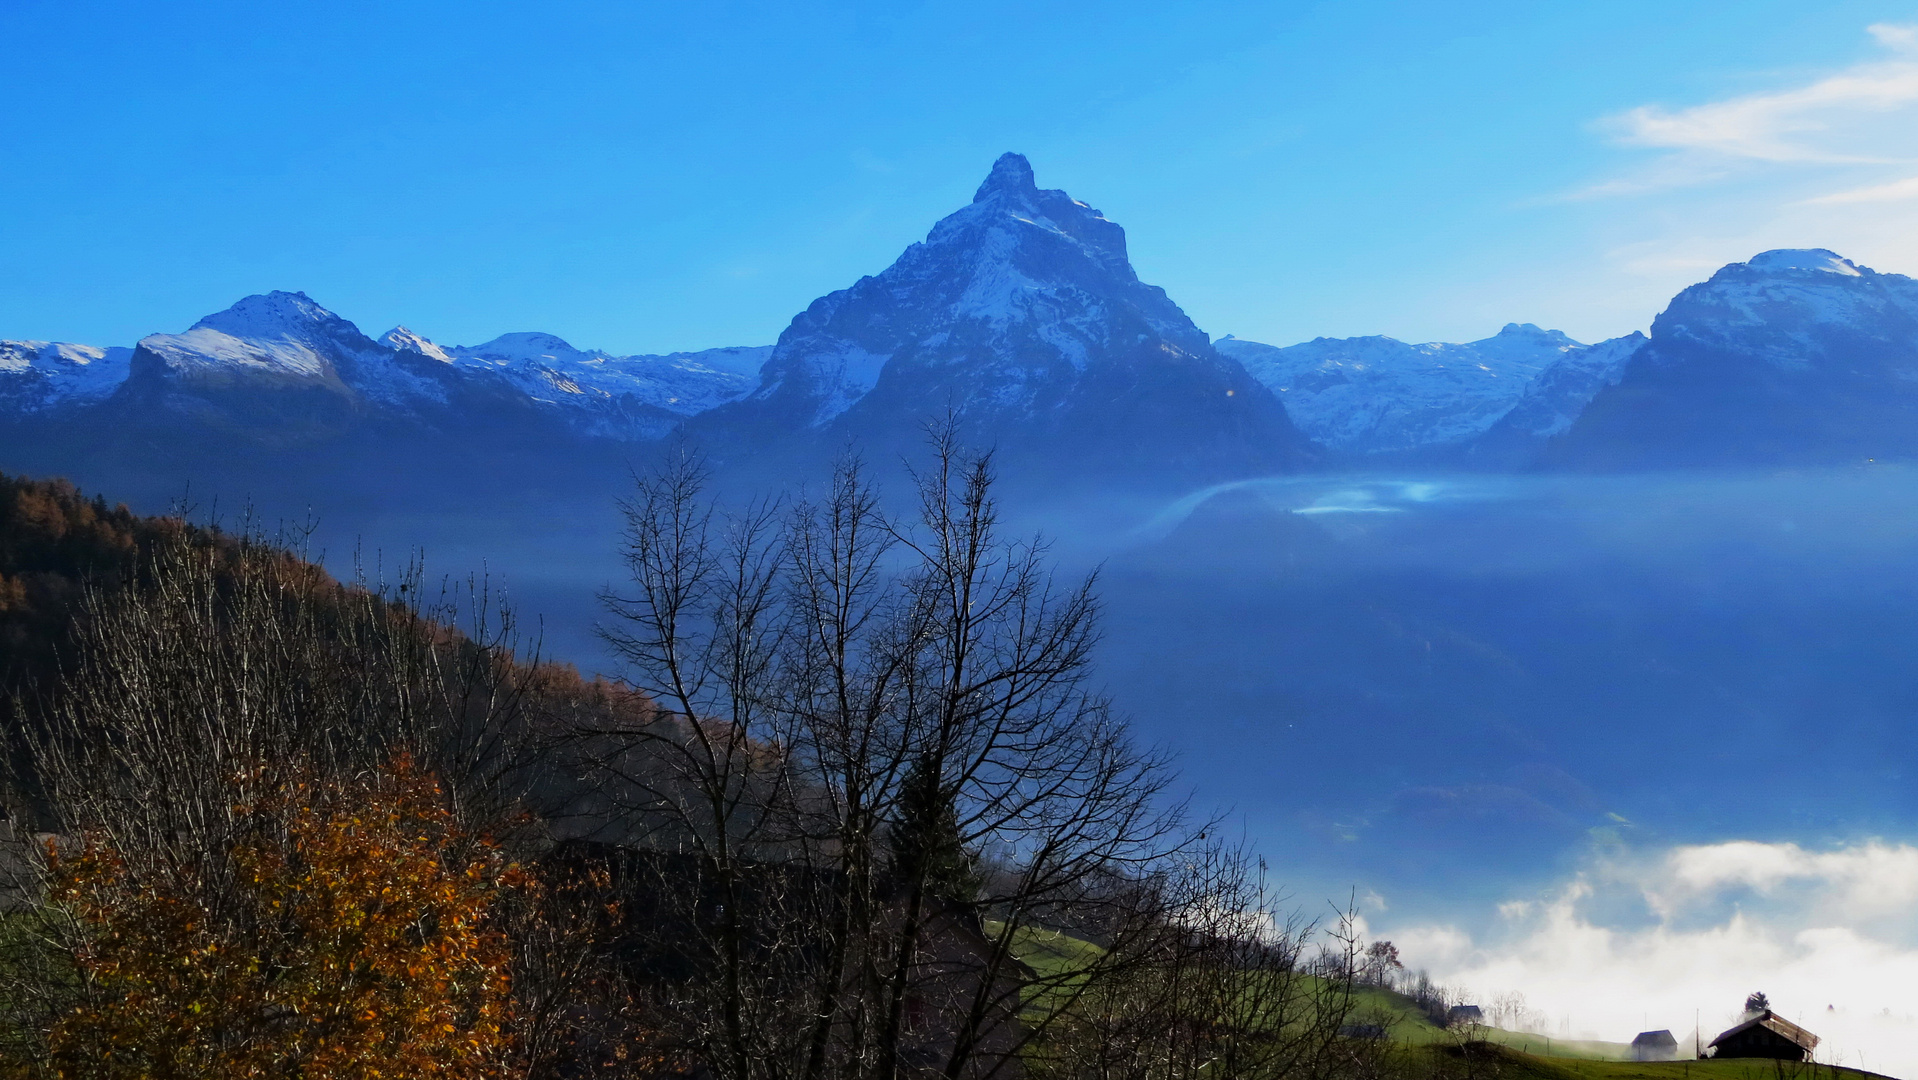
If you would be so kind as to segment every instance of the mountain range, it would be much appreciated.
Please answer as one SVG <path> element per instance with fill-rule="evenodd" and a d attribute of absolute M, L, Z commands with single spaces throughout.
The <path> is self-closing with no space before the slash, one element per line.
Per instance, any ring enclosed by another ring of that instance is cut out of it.
<path fill-rule="evenodd" d="M 994 445 L 1014 468 L 1034 474 L 1195 482 L 1279 472 L 1422 461 L 1468 467 L 1640 468 L 1918 457 L 1918 282 L 1858 266 L 1824 249 L 1769 251 L 1683 291 L 1644 333 L 1588 345 L 1524 322 L 1477 342 L 1409 344 L 1385 337 L 1323 338 L 1287 347 L 1204 334 L 1162 289 L 1138 280 L 1121 226 L 1062 191 L 1039 189 L 1027 159 L 1012 153 L 998 159 L 970 203 L 947 216 L 882 271 L 812 302 L 771 345 L 628 357 L 577 348 L 551 333 L 516 332 L 473 346 L 446 346 L 399 326 L 375 339 L 300 292 L 252 295 L 176 334 L 152 334 L 129 348 L 0 340 L 0 467 L 59 468 L 62 452 L 209 461 L 241 448 L 318 460 L 339 454 L 483 449 L 524 458 L 645 447 L 676 433 L 726 464 L 805 460 L 853 446 L 888 456 L 918 443 L 928 422 L 952 416 L 970 441 Z"/>

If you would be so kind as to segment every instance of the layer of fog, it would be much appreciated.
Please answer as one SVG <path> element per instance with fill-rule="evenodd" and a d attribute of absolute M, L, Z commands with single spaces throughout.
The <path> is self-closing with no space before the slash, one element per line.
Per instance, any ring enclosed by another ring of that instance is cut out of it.
<path fill-rule="evenodd" d="M 1362 888 L 1478 933 L 1497 899 L 1575 869 L 1594 849 L 1735 839 L 1814 842 L 1914 836 L 1918 690 L 1910 662 L 1918 645 L 1918 473 L 1873 467 L 1765 475 L 1279 478 L 1154 499 L 1116 490 L 1076 499 L 1015 497 L 1005 509 L 1008 529 L 1048 533 L 1067 574 L 1099 568 L 1107 631 L 1100 677 L 1145 738 L 1177 750 L 1199 803 L 1234 809 L 1304 903 Z M 436 572 L 490 574 L 542 637 L 544 653 L 592 671 L 614 671 L 594 634 L 597 589 L 619 582 L 617 482 L 607 479 L 496 499 L 367 500 L 341 511 L 319 496 L 278 508 L 320 512 L 315 543 L 340 570 L 356 545 L 390 559 L 418 547 Z"/>
<path fill-rule="evenodd" d="M 1140 514 L 1134 527 L 1107 530 L 1108 679 L 1146 732 L 1179 748 L 1202 795 L 1234 805 L 1309 896 L 1357 883 L 1438 908 L 1478 905 L 1609 844 L 1912 835 L 1918 804 L 1908 781 L 1918 742 L 1909 720 L 1918 699 L 1911 663 L 1918 641 L 1918 473 L 1875 467 L 1766 475 L 1284 479 L 1227 485 Z M 1061 550 L 1092 552 L 1098 545 L 1066 529 Z"/>
<path fill-rule="evenodd" d="M 1918 1017 L 1911 990 L 1918 982 L 1918 847 L 1877 841 L 1828 846 L 1730 841 L 1597 855 L 1568 877 L 1499 904 L 1483 929 L 1471 930 L 1387 907 L 1371 916 L 1373 932 L 1396 942 L 1407 964 L 1425 969 L 1470 1000 L 1524 1000 L 1527 1026 L 1544 1034 L 1627 1042 L 1639 1031 L 1669 1029 L 1687 1055 L 1742 1018 L 1741 1005 L 1752 991 L 1764 992 L 1777 1013 L 1819 1035 L 1818 1061 L 1901 1075 L 1918 1075 Z"/>

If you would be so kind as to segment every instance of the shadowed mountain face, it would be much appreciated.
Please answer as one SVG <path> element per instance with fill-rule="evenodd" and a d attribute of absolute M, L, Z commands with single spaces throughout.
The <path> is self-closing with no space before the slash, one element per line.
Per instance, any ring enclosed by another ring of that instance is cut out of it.
<path fill-rule="evenodd" d="M 1024 157 L 1001 156 L 969 205 L 944 219 L 885 271 L 817 300 L 784 331 L 753 395 L 695 418 L 687 430 L 724 459 L 774 452 L 829 452 L 855 441 L 879 455 L 914 447 L 927 420 L 953 413 L 971 441 L 999 445 L 1003 458 L 1037 471 L 1116 476 L 1218 477 L 1287 469 L 1308 458 L 1308 447 L 1270 391 L 1218 351 L 1162 289 L 1140 282 L 1128 261 L 1123 229 L 1063 192 L 1038 189 Z"/>
<path fill-rule="evenodd" d="M 1547 450 L 1546 461 L 1584 469 L 1816 464 L 1918 456 L 1918 283 L 1902 275 L 1880 274 L 1821 249 L 1772 251 L 1719 270 L 1709 281 L 1684 290 L 1654 322 L 1650 341 L 1634 354 L 1618 384 L 1602 390 L 1566 434 Z"/>

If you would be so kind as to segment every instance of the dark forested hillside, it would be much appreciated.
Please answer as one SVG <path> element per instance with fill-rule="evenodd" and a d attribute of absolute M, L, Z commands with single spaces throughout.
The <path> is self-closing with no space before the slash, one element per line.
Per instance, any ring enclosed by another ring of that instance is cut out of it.
<path fill-rule="evenodd" d="M 73 615 L 88 583 L 115 590 L 137 573 L 143 554 L 150 553 L 159 541 L 188 527 L 176 518 L 139 517 L 122 505 L 109 506 L 102 497 L 88 498 L 66 480 L 39 481 L 0 474 L 0 695 L 9 698 L 32 683 L 50 679 L 56 659 L 70 639 Z"/>

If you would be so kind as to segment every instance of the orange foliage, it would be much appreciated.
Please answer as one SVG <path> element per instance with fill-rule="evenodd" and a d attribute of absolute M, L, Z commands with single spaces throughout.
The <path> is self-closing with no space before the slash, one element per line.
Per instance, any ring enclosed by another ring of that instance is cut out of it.
<path fill-rule="evenodd" d="M 137 874 L 119 854 L 93 842 L 69 857 L 53 851 L 54 897 L 89 933 L 76 959 L 90 991 L 50 1032 L 48 1071 L 61 1078 L 302 1078 L 310 1080 L 371 1080 L 392 1077 L 476 1080 L 504 1075 L 511 1053 L 508 941 L 488 924 L 493 906 L 520 876 L 490 843 L 461 835 L 445 809 L 437 783 L 404 764 L 372 783 L 294 781 L 239 814 L 249 836 L 231 852 L 232 888 L 211 890 L 191 874 Z"/>

